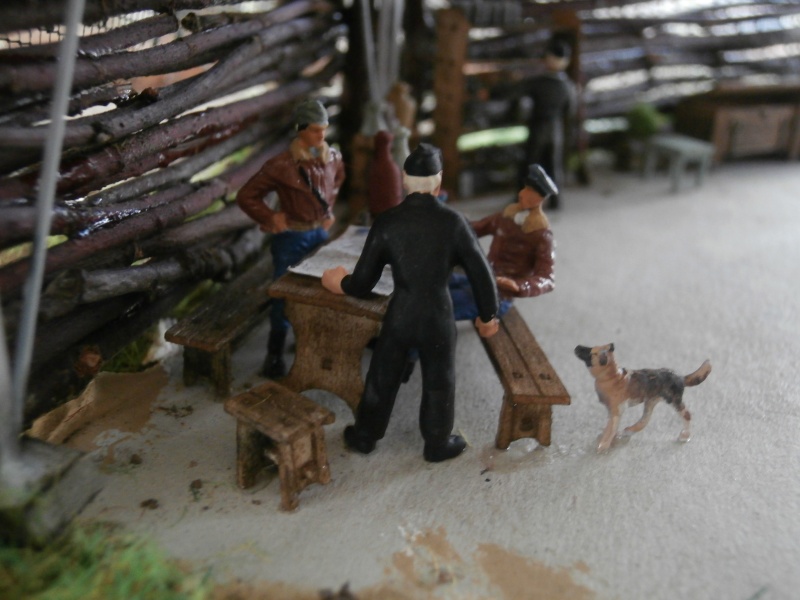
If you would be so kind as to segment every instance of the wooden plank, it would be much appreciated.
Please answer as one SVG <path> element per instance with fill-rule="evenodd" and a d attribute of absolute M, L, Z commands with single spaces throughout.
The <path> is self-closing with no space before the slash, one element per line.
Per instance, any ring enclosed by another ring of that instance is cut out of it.
<path fill-rule="evenodd" d="M 565 401 L 557 403 L 569 404 L 569 396 L 560 379 L 522 317 L 514 306 L 513 307 L 501 318 L 506 328 L 513 333 L 512 337 L 516 347 L 526 364 L 527 368 L 540 390 L 542 395 L 550 397 L 564 397 Z"/>
<path fill-rule="evenodd" d="M 298 393 L 293 392 L 284 386 L 274 381 L 269 381 L 249 391 L 251 394 L 255 394 L 269 401 L 282 410 L 301 420 L 311 423 L 317 426 L 334 423 L 335 417 L 333 412 Z"/>
<path fill-rule="evenodd" d="M 388 306 L 389 297 L 374 295 L 363 299 L 350 296 L 333 294 L 324 289 L 319 278 L 297 274 L 289 272 L 285 274 L 269 286 L 269 295 L 273 297 L 331 309 L 339 312 L 367 318 L 381 322 Z"/>
<path fill-rule="evenodd" d="M 543 395 L 530 373 L 528 367 L 519 352 L 505 324 L 501 320 L 501 326 L 497 334 L 491 337 L 481 339 L 506 393 L 514 397 L 523 396 L 539 397 Z"/>
<path fill-rule="evenodd" d="M 299 436 L 309 432 L 310 426 L 305 421 L 285 412 L 271 400 L 249 391 L 226 400 L 224 406 L 226 411 L 237 419 L 257 429 L 273 441 L 279 444 L 288 444 Z"/>
<path fill-rule="evenodd" d="M 265 255 L 259 262 L 232 281 L 189 316 L 181 320 L 166 332 L 165 339 L 174 343 L 210 352 L 218 351 L 249 330 L 260 320 L 265 318 L 269 303 L 268 287 L 271 280 L 272 268 L 271 256 Z"/>

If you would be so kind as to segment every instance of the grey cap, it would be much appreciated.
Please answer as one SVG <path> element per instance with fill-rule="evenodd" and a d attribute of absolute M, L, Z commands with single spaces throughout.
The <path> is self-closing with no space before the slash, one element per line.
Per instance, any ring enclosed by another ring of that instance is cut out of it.
<path fill-rule="evenodd" d="M 425 143 L 420 143 L 417 147 L 406 159 L 403 166 L 403 170 L 410 176 L 425 177 L 435 175 L 442 171 L 442 161 L 440 149 L 432 145 Z"/>
<path fill-rule="evenodd" d="M 295 107 L 293 117 L 294 124 L 299 129 L 305 128 L 308 124 L 325 125 L 329 124 L 327 111 L 322 103 L 317 100 L 308 100 L 302 102 Z"/>
<path fill-rule="evenodd" d="M 556 185 L 541 166 L 537 164 L 531 164 L 528 168 L 528 172 L 525 178 L 525 186 L 530 187 L 539 193 L 542 197 L 546 198 L 549 196 L 558 194 L 558 189 Z"/>

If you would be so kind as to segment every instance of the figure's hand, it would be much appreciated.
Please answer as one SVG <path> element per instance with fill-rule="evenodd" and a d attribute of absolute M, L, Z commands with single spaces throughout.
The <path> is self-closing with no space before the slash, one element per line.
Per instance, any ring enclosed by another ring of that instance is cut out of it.
<path fill-rule="evenodd" d="M 497 287 L 501 290 L 514 293 L 519 293 L 520 289 L 519 285 L 512 279 L 507 277 L 501 276 L 497 276 L 496 281 Z"/>
<path fill-rule="evenodd" d="M 328 231 L 334 223 L 335 222 L 335 218 L 336 217 L 331 214 L 330 216 L 325 218 L 322 222 L 322 226 L 324 230 Z"/>
<path fill-rule="evenodd" d="M 487 323 L 482 321 L 478 316 L 475 320 L 475 325 L 477 329 L 480 336 L 485 338 L 490 337 L 496 334 L 499 328 L 499 321 L 497 318 L 493 318 L 492 320 Z"/>
<path fill-rule="evenodd" d="M 342 266 L 338 266 L 324 271 L 321 280 L 323 287 L 334 294 L 343 295 L 344 291 L 342 290 L 341 283 L 343 279 L 347 274 L 347 270 Z"/>
<path fill-rule="evenodd" d="M 261 225 L 261 230 L 268 233 L 277 234 L 288 230 L 287 218 L 285 212 L 275 212 L 272 216 L 271 222 L 268 224 Z"/>

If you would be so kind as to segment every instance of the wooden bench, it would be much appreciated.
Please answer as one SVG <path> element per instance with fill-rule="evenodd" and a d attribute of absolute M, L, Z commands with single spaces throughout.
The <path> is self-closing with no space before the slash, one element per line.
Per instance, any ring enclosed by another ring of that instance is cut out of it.
<path fill-rule="evenodd" d="M 194 312 L 171 327 L 164 336 L 167 341 L 183 346 L 184 363 L 183 368 L 184 383 L 188 386 L 193 385 L 201 376 L 211 380 L 219 397 L 229 396 L 232 381 L 231 358 L 233 344 L 267 316 L 270 299 L 266 291 L 272 280 L 272 262 L 270 254 L 265 254 L 258 262 L 227 284 Z"/>
<path fill-rule="evenodd" d="M 652 136 L 647 142 L 644 153 L 643 174 L 646 178 L 651 178 L 654 173 L 659 159 L 664 158 L 668 161 L 672 193 L 678 192 L 688 176 L 688 167 L 693 164 L 697 164 L 697 176 L 696 181 L 698 186 L 702 184 L 711 167 L 715 151 L 713 145 L 707 142 L 687 136 L 678 134 L 658 134 Z"/>
<path fill-rule="evenodd" d="M 237 419 L 237 484 L 242 490 L 253 486 L 259 471 L 270 464 L 278 465 L 281 496 L 281 509 L 289 511 L 294 510 L 298 505 L 298 494 L 311 483 L 327 484 L 331 479 L 322 425 L 333 423 L 336 416 L 327 409 L 273 381 L 269 381 L 246 392 L 227 399 L 224 405 L 226 411 Z"/>
<path fill-rule="evenodd" d="M 500 449 L 507 449 L 512 441 L 524 438 L 535 438 L 542 446 L 549 446 L 551 441 L 552 405 L 570 405 L 570 397 L 559 378 L 516 308 L 512 307 L 501 319 L 499 332 L 491 337 L 481 339 L 504 389 L 504 394 L 495 446 Z"/>

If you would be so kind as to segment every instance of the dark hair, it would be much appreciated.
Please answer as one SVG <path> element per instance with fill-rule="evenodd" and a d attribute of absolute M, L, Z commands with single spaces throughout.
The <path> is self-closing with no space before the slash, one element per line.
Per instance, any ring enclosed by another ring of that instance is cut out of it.
<path fill-rule="evenodd" d="M 555 37 L 550 39 L 545 49 L 545 55 L 551 55 L 560 58 L 569 59 L 571 58 L 572 50 L 569 44 L 565 40 Z"/>

